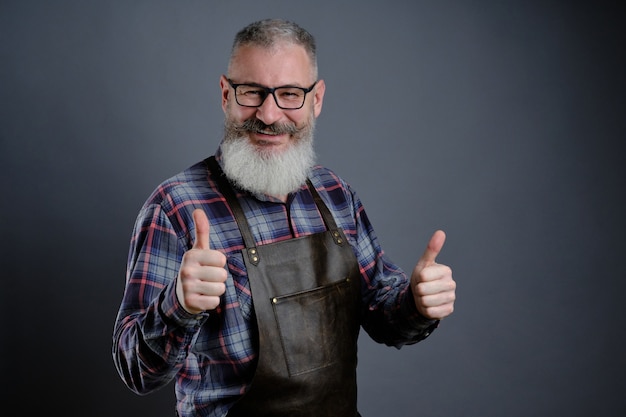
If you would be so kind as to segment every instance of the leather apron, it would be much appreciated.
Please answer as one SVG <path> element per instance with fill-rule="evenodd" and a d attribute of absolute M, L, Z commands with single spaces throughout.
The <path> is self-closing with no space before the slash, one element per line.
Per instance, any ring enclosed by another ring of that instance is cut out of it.
<path fill-rule="evenodd" d="M 216 161 L 211 156 L 209 165 L 218 178 L 218 185 L 233 213 L 244 241 L 243 257 L 248 275 L 258 333 L 258 360 L 255 373 L 250 387 L 228 412 L 228 417 L 323 417 L 358 417 L 356 377 L 357 355 L 357 340 L 360 327 L 359 313 L 360 295 L 360 273 L 356 258 L 342 230 L 338 228 L 330 212 L 311 183 L 307 180 L 308 187 L 324 221 L 327 231 L 266 245 L 256 245 L 244 213 L 233 191 Z"/>

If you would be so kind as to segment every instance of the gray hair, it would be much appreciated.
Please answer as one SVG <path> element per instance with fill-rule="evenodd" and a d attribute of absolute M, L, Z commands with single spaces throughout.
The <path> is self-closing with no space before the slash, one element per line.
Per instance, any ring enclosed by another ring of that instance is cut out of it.
<path fill-rule="evenodd" d="M 316 43 L 314 37 L 307 31 L 295 23 L 290 21 L 279 19 L 264 19 L 252 23 L 240 30 L 236 35 L 232 46 L 229 66 L 240 47 L 245 46 L 256 46 L 269 49 L 281 43 L 289 43 L 301 46 L 304 48 L 308 55 L 312 64 L 313 76 L 317 79 L 317 64 Z"/>

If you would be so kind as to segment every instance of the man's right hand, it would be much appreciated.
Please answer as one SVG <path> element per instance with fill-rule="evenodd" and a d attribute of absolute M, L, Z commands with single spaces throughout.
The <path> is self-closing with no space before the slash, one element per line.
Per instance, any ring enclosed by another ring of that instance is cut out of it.
<path fill-rule="evenodd" d="M 176 289 L 177 297 L 183 308 L 190 313 L 195 314 L 205 311 L 214 309 L 220 304 L 220 297 L 225 291 L 225 282 L 227 278 L 227 272 L 225 268 L 226 258 L 224 254 L 209 247 L 209 236 L 210 228 L 208 219 L 203 209 L 195 209 L 192 214 L 195 227 L 195 241 L 193 247 L 183 255 L 177 280 Z"/>

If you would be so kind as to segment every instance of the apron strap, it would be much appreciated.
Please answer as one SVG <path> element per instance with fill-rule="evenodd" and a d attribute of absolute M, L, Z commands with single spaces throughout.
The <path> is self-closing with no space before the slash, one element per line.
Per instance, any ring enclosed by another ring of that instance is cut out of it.
<path fill-rule="evenodd" d="M 316 189 L 308 178 L 307 178 L 306 182 L 311 193 L 313 197 L 315 203 L 322 217 L 327 229 L 333 231 L 338 229 L 333 217 L 325 203 L 322 200 L 319 194 Z"/>
<path fill-rule="evenodd" d="M 319 194 L 316 189 L 308 178 L 306 180 L 309 190 L 313 197 L 315 203 L 322 217 L 326 227 L 331 233 L 334 241 L 337 245 L 341 245 L 343 242 L 342 234 L 340 232 L 330 211 L 326 205 L 322 200 Z"/>
<path fill-rule="evenodd" d="M 204 160 L 212 172 L 216 174 L 217 183 L 219 191 L 224 195 L 228 204 L 232 211 L 237 223 L 245 245 L 249 260 L 255 265 L 260 261 L 254 238 L 250 230 L 246 217 L 232 188 L 229 184 L 221 168 L 217 162 L 214 156 L 212 156 Z"/>

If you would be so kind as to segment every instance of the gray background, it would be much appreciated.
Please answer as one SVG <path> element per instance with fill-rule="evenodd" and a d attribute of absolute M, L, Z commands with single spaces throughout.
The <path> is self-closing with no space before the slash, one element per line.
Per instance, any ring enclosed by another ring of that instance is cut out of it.
<path fill-rule="evenodd" d="M 625 69 L 624 9 L 615 2 L 525 1 L 265 1 L 0 1 L 0 167 L 2 176 L 1 229 L 1 385 L 2 407 L 16 406 L 20 415 L 173 416 L 173 386 L 142 398 L 127 390 L 115 372 L 110 354 L 112 326 L 121 297 L 131 228 L 140 205 L 159 182 L 215 151 L 223 128 L 217 77 L 224 72 L 232 38 L 238 29 L 258 18 L 283 17 L 297 21 L 318 37 L 320 75 L 327 82 L 327 92 L 316 138 L 319 161 L 334 169 L 356 188 L 389 256 L 408 270 L 413 267 L 433 230 L 443 228 L 449 236 L 439 261 L 452 265 L 458 285 L 457 309 L 425 343 L 398 350 L 360 338 L 360 409 L 365 417 L 626 416 L 626 359 L 623 298 L 626 287 L 624 198 Z"/>

